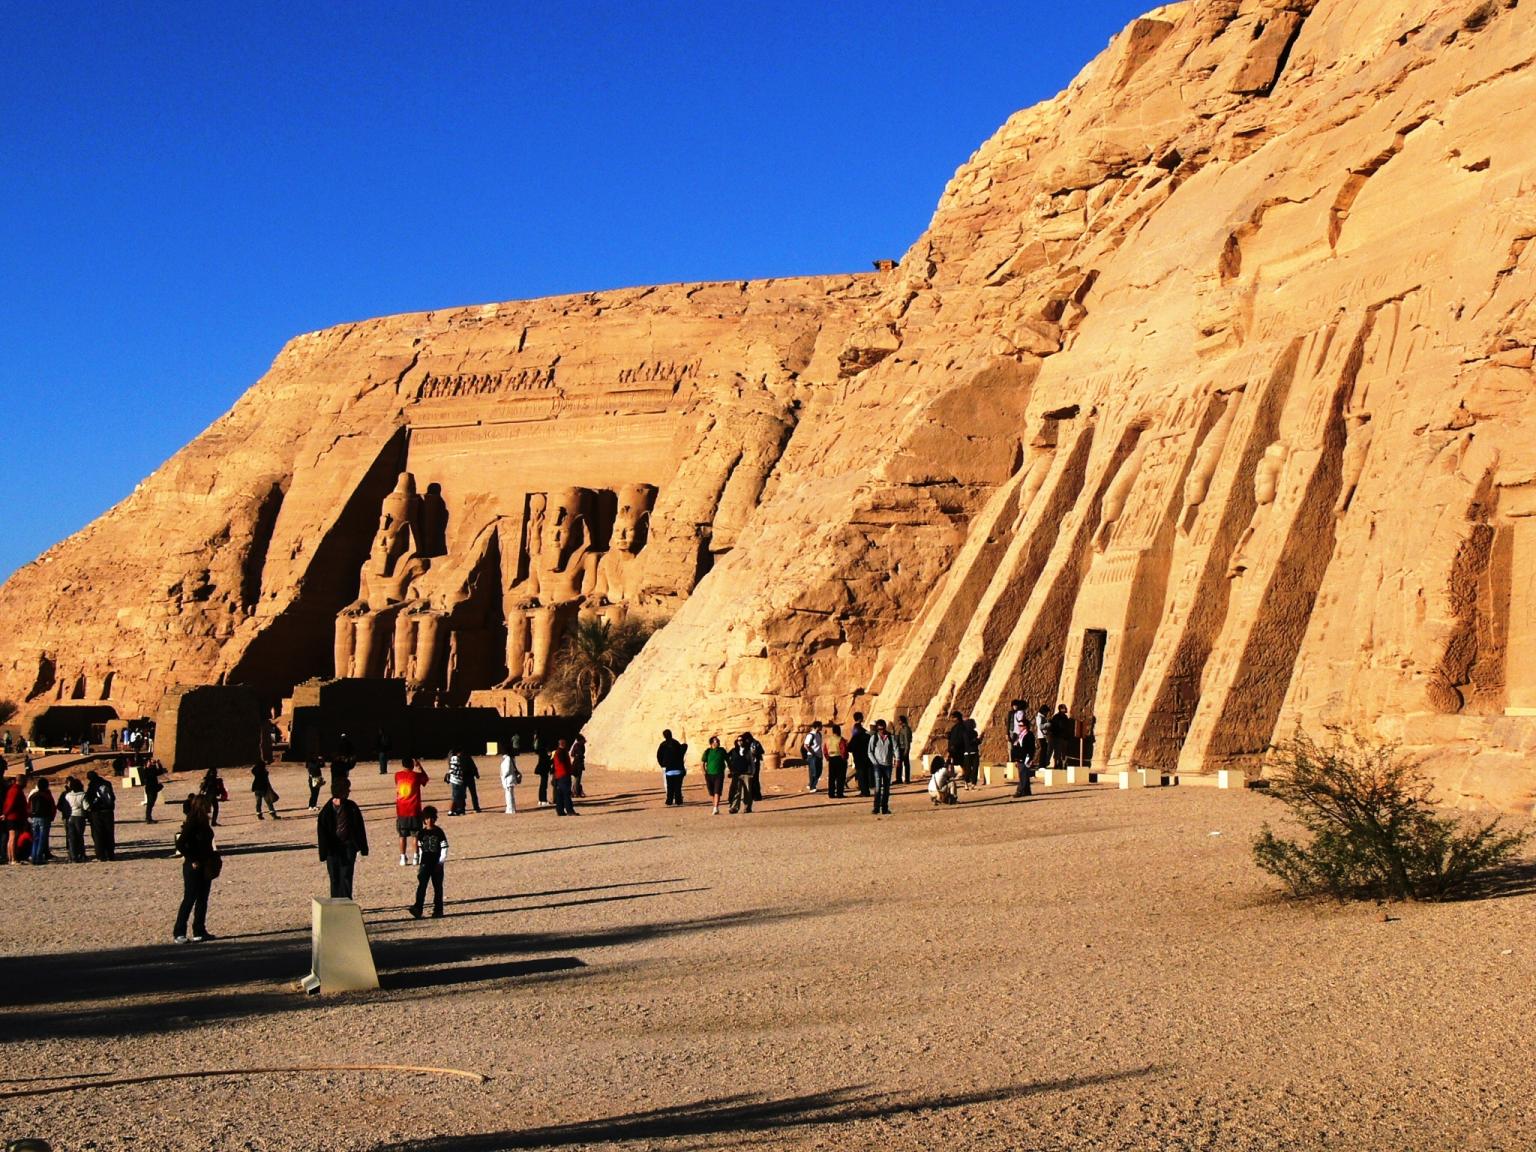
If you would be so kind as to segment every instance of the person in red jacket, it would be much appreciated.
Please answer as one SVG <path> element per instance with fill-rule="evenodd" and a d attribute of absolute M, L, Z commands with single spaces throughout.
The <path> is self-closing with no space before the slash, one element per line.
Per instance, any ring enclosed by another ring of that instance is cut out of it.
<path fill-rule="evenodd" d="M 420 848 L 419 833 L 423 826 L 422 788 L 430 779 L 418 759 L 404 761 L 403 768 L 394 774 L 396 798 L 396 822 L 400 853 L 399 865 L 405 866 L 414 861 L 419 863 Z M 408 839 L 414 839 L 415 843 L 408 858 L 406 846 Z"/>
<path fill-rule="evenodd" d="M 552 757 L 552 773 L 554 782 L 556 814 L 561 816 L 568 815 L 576 815 L 572 799 L 572 790 L 574 778 L 574 767 L 567 741 L 562 738 L 558 742 Z"/>
<path fill-rule="evenodd" d="M 3 798 L 0 802 L 0 821 L 3 825 L 3 832 L 7 860 L 11 863 L 19 863 L 19 841 L 29 822 L 29 805 L 22 776 L 8 779 L 0 778 L 0 786 L 3 790 Z"/>

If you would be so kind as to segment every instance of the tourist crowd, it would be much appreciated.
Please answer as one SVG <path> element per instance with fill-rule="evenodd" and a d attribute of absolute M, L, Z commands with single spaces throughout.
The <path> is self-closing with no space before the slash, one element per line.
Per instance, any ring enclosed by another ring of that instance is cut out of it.
<path fill-rule="evenodd" d="M 94 770 L 64 779 L 55 794 L 53 781 L 33 772 L 30 756 L 14 777 L 0 757 L 0 844 L 7 862 L 41 865 L 53 860 L 53 826 L 62 824 L 65 856 L 72 862 L 87 861 L 87 835 L 95 860 L 114 860 L 117 797 L 111 780 Z M 871 800 L 874 815 L 890 815 L 891 788 L 912 781 L 914 732 L 906 716 L 866 724 L 863 713 L 855 713 L 846 736 L 840 723 L 813 721 L 799 744 L 808 773 L 805 791 L 843 800 L 851 781 L 858 795 Z M 367 821 L 351 795 L 351 776 L 357 762 L 346 735 L 330 764 L 315 756 L 306 763 L 307 809 L 316 815 L 316 849 L 325 866 L 331 898 L 352 899 L 357 860 L 368 855 Z M 183 822 L 173 841 L 180 861 L 184 888 L 172 935 L 176 942 L 212 940 L 206 916 L 212 885 L 223 869 L 215 830 L 231 795 L 220 771 L 210 768 L 181 803 Z M 416 897 L 408 909 L 413 917 L 423 917 L 430 889 L 433 917 L 444 915 L 444 870 L 450 846 L 436 807 L 422 802 L 431 779 L 419 759 L 406 757 L 394 775 L 395 826 L 399 865 L 416 868 Z M 1030 796 L 1035 770 L 1086 758 L 1092 723 L 1073 719 L 1065 704 L 1031 710 L 1024 700 L 1014 700 L 1005 720 L 1008 756 L 1017 769 L 1016 797 Z M 726 746 L 717 734 L 709 737 L 697 760 L 711 812 L 750 813 L 761 798 L 765 747 L 751 732 L 742 732 Z M 943 739 L 944 753 L 925 757 L 928 796 L 936 804 L 956 804 L 961 789 L 979 785 L 983 736 L 974 720 L 954 711 Z M 541 745 L 536 737 L 529 753 L 538 782 L 537 805 L 561 816 L 577 816 L 575 801 L 584 798 L 585 737 Z M 443 781 L 449 789 L 449 818 L 481 812 L 478 765 L 468 752 L 452 750 Z M 655 755 L 665 783 L 665 806 L 684 806 L 683 784 L 690 767 L 689 746 L 665 730 Z M 281 819 L 269 766 L 257 762 L 250 770 L 249 790 L 257 819 Z M 499 759 L 505 814 L 517 814 L 516 789 L 523 781 L 516 742 Z M 154 824 L 165 771 L 152 759 L 138 769 L 147 824 Z M 388 772 L 388 749 L 379 752 L 380 772 Z M 329 798 L 321 801 L 329 773 Z"/>

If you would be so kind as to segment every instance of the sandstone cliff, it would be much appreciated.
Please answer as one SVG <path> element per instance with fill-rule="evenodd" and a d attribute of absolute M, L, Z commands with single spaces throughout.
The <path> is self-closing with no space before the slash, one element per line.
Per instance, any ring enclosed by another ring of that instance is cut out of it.
<path fill-rule="evenodd" d="M 751 728 L 792 749 L 808 720 L 907 712 L 927 739 L 951 707 L 977 715 L 996 755 L 1008 700 L 1065 701 L 1094 721 L 1095 763 L 1187 772 L 1247 764 L 1292 724 L 1360 723 L 1432 751 L 1447 790 L 1467 801 L 1528 809 L 1536 784 L 1522 757 L 1536 742 L 1536 667 L 1527 653 L 1536 557 L 1536 426 L 1531 421 L 1534 275 L 1536 18 L 1510 0 L 1191 0 L 1138 19 L 1057 98 L 1017 114 L 955 174 L 928 228 L 894 270 L 876 277 L 642 290 L 377 321 L 298 339 L 237 408 L 100 521 L 39 559 L 0 589 L 0 694 L 108 698 L 134 708 L 169 681 L 230 677 L 275 691 L 343 664 L 453 693 L 528 680 L 535 648 L 576 611 L 635 608 L 669 620 L 590 723 L 593 760 L 643 769 L 663 725 L 698 735 Z M 432 529 L 420 504 L 432 483 L 444 504 Z"/>
<path fill-rule="evenodd" d="M 831 373 L 858 304 L 873 293 L 873 277 L 843 277 L 649 288 L 387 318 L 297 337 L 237 406 L 103 517 L 16 573 L 0 590 L 0 694 L 25 701 L 30 713 L 55 701 L 106 701 L 128 716 L 149 712 L 172 684 L 227 681 L 254 684 L 275 701 L 308 676 L 329 676 L 337 666 L 339 619 L 354 611 L 359 638 L 373 622 L 386 633 L 370 652 L 347 653 L 371 674 L 407 674 L 390 663 L 403 598 L 414 628 L 438 621 L 445 665 L 434 686 L 456 699 L 512 679 L 502 608 L 528 581 L 525 529 L 529 505 L 574 488 L 593 522 L 582 555 L 605 542 L 591 538 L 603 513 L 611 534 L 623 488 L 644 492 L 643 558 L 623 597 L 662 619 L 731 544 L 799 415 L 807 372 Z M 370 563 L 384 532 L 380 514 L 405 473 L 416 490 L 406 548 L 409 562 L 381 577 Z"/>
<path fill-rule="evenodd" d="M 742 544 L 693 597 L 593 722 L 598 747 L 643 747 L 663 721 L 687 715 L 694 731 L 766 725 L 790 740 L 813 717 L 910 713 L 924 739 L 952 706 L 977 716 L 998 756 L 1003 712 L 1015 695 L 1095 717 L 1095 763 L 1189 771 L 1247 762 L 1292 724 L 1363 723 L 1433 751 L 1451 795 L 1528 808 L 1535 687 L 1519 642 L 1530 625 L 1531 375 L 1532 99 L 1536 19 L 1511 3 L 1224 2 L 1169 5 L 1132 24 L 1060 97 L 1014 116 L 953 178 L 926 233 L 905 256 L 841 355 L 841 377 L 819 389 Z"/>

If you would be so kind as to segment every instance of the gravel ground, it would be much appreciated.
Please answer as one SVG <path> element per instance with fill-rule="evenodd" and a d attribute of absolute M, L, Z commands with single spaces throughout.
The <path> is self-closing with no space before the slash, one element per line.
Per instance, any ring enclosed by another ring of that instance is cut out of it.
<path fill-rule="evenodd" d="M 13 929 L 0 947 L 7 1024 L 0 1031 L 0 1137 L 45 1136 L 59 1149 L 373 1149 L 408 1152 L 541 1148 L 1048 1149 L 1530 1149 L 1534 948 L 1528 937 L 1536 881 L 1515 877 L 1492 899 L 1438 906 L 1296 907 L 1280 902 L 1247 857 L 1250 836 L 1280 808 L 1262 795 L 1201 788 L 1053 790 L 1017 803 L 1001 787 L 966 793 L 959 809 L 934 810 L 917 787 L 897 792 L 893 818 L 872 818 L 866 802 L 806 796 L 793 770 L 768 777 L 769 798 L 752 815 L 711 817 L 695 772 L 684 810 L 663 807 L 659 777 L 593 772 L 577 820 L 534 808 L 530 772 L 519 816 L 504 815 L 492 781 L 487 813 L 444 821 L 452 843 L 445 920 L 411 921 L 414 870 L 397 866 L 389 783 L 363 763 L 354 780 L 375 844 L 357 883 L 385 988 L 375 993 L 306 998 L 294 986 L 308 968 L 308 896 L 325 894 L 299 769 L 276 773 L 285 820 L 257 822 L 237 774 L 219 837 L 228 860 L 209 909 L 215 943 L 171 944 L 180 865 L 167 854 L 175 824 L 120 824 L 120 863 L 0 869 Z M 484 1073 L 486 1082 L 395 1072 L 267 1072 L 87 1088 L 88 1080 L 224 1069 L 379 1063 L 426 1065 Z M 440 764 L 428 797 L 447 809 Z M 123 790 L 120 814 L 136 820 L 137 794 Z"/>

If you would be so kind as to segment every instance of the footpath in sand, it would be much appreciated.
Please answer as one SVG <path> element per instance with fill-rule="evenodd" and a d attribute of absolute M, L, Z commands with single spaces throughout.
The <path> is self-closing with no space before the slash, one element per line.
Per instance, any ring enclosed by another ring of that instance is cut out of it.
<path fill-rule="evenodd" d="M 398 867 L 389 782 L 364 762 L 354 775 L 373 847 L 357 881 L 384 987 L 378 993 L 308 998 L 293 988 L 308 967 L 309 896 L 325 894 L 299 770 L 279 770 L 281 822 L 255 820 L 244 775 L 233 773 L 219 837 L 228 859 L 209 908 L 216 943 L 171 944 L 180 863 L 167 854 L 176 823 L 136 824 L 138 793 L 121 792 L 120 863 L 0 868 L 9 927 L 0 946 L 5 1023 L 0 1029 L 0 1137 L 45 1136 L 59 1149 L 303 1149 L 456 1152 L 510 1148 L 1079 1149 L 1521 1149 L 1533 1146 L 1533 895 L 1512 882 L 1493 898 L 1438 907 L 1286 906 L 1248 860 L 1251 834 L 1282 810 L 1263 796 L 1202 789 L 1050 791 L 1016 804 L 1002 787 L 967 793 L 959 809 L 934 810 L 915 785 L 896 794 L 893 818 L 872 818 L 867 802 L 807 796 L 790 770 L 769 777 L 770 796 L 751 816 L 711 816 L 692 772 L 686 809 L 663 807 L 659 776 L 592 773 L 578 819 L 536 809 L 530 772 L 515 816 L 502 815 L 500 789 L 484 780 L 485 814 L 444 820 L 452 842 L 446 919 L 411 921 L 414 869 Z M 487 1081 L 383 1072 L 295 1072 L 73 1088 L 90 1080 L 217 1069 L 327 1064 L 425 1064 L 485 1074 Z M 442 764 L 427 797 L 446 811 Z"/>

